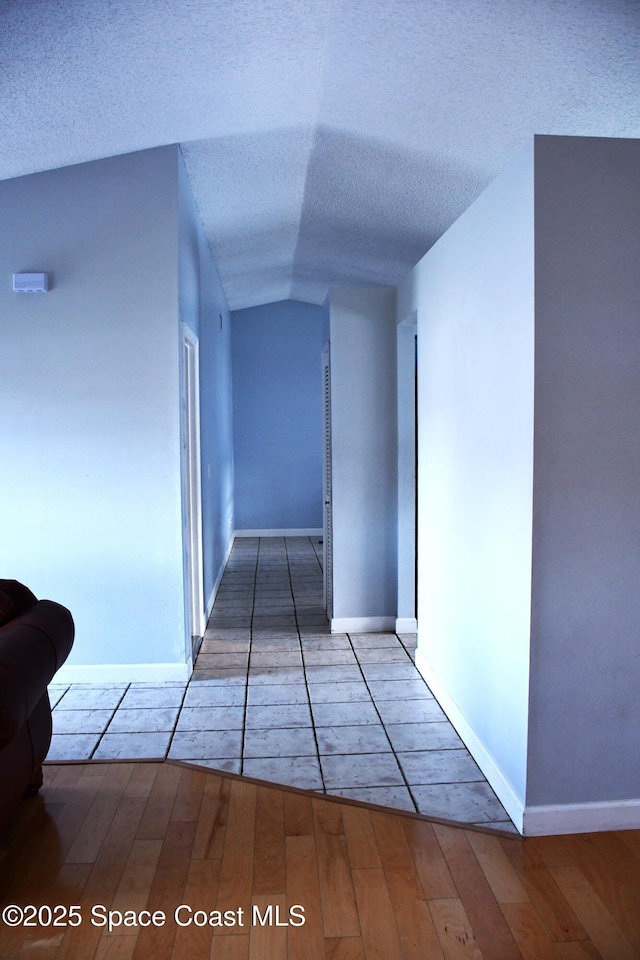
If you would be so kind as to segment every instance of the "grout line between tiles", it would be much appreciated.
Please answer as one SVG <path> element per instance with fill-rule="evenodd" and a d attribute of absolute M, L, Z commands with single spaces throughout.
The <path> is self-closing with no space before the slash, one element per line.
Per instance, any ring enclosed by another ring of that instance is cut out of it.
<path fill-rule="evenodd" d="M 366 686 L 381 724 L 397 765 L 408 791 L 416 812 L 419 812 L 417 803 L 403 768 L 398 758 L 381 715 L 375 698 L 368 683 L 356 651 L 352 644 L 351 635 L 347 634 L 348 639 L 353 651 L 364 682 Z"/>
<path fill-rule="evenodd" d="M 126 686 L 118 702 L 114 708 L 109 719 L 105 725 L 94 747 L 90 753 L 89 759 L 93 759 L 95 754 L 103 739 L 115 714 L 120 706 L 127 692 L 131 686 L 130 682 Z"/>
<path fill-rule="evenodd" d="M 323 768 L 321 761 L 314 715 L 312 708 L 306 665 L 302 652 L 302 647 L 300 630 L 298 622 L 297 607 L 292 585 L 292 594 L 294 601 L 294 609 L 296 620 L 296 627 L 298 635 L 298 642 L 303 672 L 307 701 L 311 724 L 312 733 L 314 741 L 319 772 L 323 793 L 327 792 Z M 291 570 L 287 542 L 285 538 L 285 549 L 287 553 L 287 567 L 289 574 L 290 584 L 291 582 Z"/>
<path fill-rule="evenodd" d="M 170 735 L 165 752 L 165 758 L 168 758 L 169 754 L 175 735 L 186 697 L 189 686 L 189 681 L 185 686 L 178 711 L 177 711 L 173 728 L 170 733 Z"/>
<path fill-rule="evenodd" d="M 253 573 L 253 585 L 252 608 L 251 618 L 249 628 L 249 649 L 246 666 L 246 672 L 244 688 L 244 703 L 243 716 L 239 762 L 241 775 L 244 771 L 245 751 L 245 742 L 247 714 L 249 694 L 249 679 L 253 646 L 253 622 L 255 610 L 256 594 L 256 587 L 259 564 L 260 544 L 259 538 L 257 544 L 255 551 L 255 559 Z"/>

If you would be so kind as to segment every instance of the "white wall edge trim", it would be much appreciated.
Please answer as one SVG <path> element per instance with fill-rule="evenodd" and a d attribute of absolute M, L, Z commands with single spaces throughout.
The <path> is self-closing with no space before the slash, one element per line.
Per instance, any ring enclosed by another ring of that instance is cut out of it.
<path fill-rule="evenodd" d="M 490 753 L 476 734 L 464 715 L 433 673 L 426 662 L 420 650 L 417 649 L 415 663 L 417 668 L 430 688 L 433 694 L 485 776 L 490 785 L 495 792 L 519 832 L 523 833 L 524 804 Z"/>
<path fill-rule="evenodd" d="M 633 829 L 640 829 L 640 799 L 594 802 L 574 804 L 527 806 L 524 811 L 524 836 L 545 836 Z"/>
<path fill-rule="evenodd" d="M 205 616 L 205 629 L 213 608 L 224 572 L 231 552 L 236 535 L 236 532 L 232 533 L 223 559 L 206 605 Z"/>
<path fill-rule="evenodd" d="M 399 634 L 408 633 L 417 633 L 417 622 L 416 618 L 397 618 L 395 622 L 395 632 Z"/>
<path fill-rule="evenodd" d="M 190 659 L 188 663 L 145 663 L 81 665 L 64 664 L 56 674 L 52 682 L 56 684 L 89 683 L 93 684 L 143 682 L 151 683 L 169 681 L 188 681 L 192 672 L 192 664 Z"/>
<path fill-rule="evenodd" d="M 234 535 L 239 538 L 242 537 L 285 537 L 308 536 L 322 536 L 323 532 L 322 528 L 270 528 L 268 529 L 256 529 L 236 530 Z"/>
<path fill-rule="evenodd" d="M 395 625 L 396 621 L 394 617 L 358 617 L 354 618 L 333 618 L 331 621 L 331 633 L 370 633 L 395 632 Z"/>

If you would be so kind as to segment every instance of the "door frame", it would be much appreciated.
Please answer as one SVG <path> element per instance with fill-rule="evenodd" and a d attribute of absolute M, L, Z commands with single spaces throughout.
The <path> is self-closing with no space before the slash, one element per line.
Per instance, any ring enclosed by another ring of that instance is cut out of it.
<path fill-rule="evenodd" d="M 193 659 L 197 653 L 205 627 L 201 472 L 200 402 L 199 375 L 199 339 L 189 327 L 183 323 L 181 341 L 181 404 L 182 408 L 181 437 L 183 523 L 183 556 L 185 585 L 186 641 L 186 660 Z"/>
<path fill-rule="evenodd" d="M 417 312 L 415 311 L 397 325 L 397 383 L 398 445 L 398 607 L 396 629 L 399 633 L 417 632 L 417 468 Z"/>
<path fill-rule="evenodd" d="M 333 617 L 333 535 L 332 502 L 331 395 L 330 344 L 328 340 L 322 351 L 321 359 L 322 371 L 323 435 L 323 603 L 330 623 Z"/>

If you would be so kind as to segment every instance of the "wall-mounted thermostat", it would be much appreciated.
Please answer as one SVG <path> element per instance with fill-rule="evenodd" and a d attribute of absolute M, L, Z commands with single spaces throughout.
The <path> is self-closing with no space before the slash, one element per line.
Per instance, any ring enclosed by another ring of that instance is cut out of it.
<path fill-rule="evenodd" d="M 49 278 L 47 273 L 13 273 L 13 291 L 24 293 L 43 293 L 48 291 L 49 287 Z"/>

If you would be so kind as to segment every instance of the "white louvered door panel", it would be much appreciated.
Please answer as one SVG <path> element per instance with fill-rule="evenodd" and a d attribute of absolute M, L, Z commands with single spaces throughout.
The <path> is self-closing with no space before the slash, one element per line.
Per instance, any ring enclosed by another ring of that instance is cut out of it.
<path fill-rule="evenodd" d="M 330 621 L 333 615 L 333 582 L 332 559 L 332 472 L 331 439 L 331 387 L 329 342 L 322 352 L 323 396 L 323 428 L 324 432 L 323 443 L 323 593 L 324 605 Z"/>

